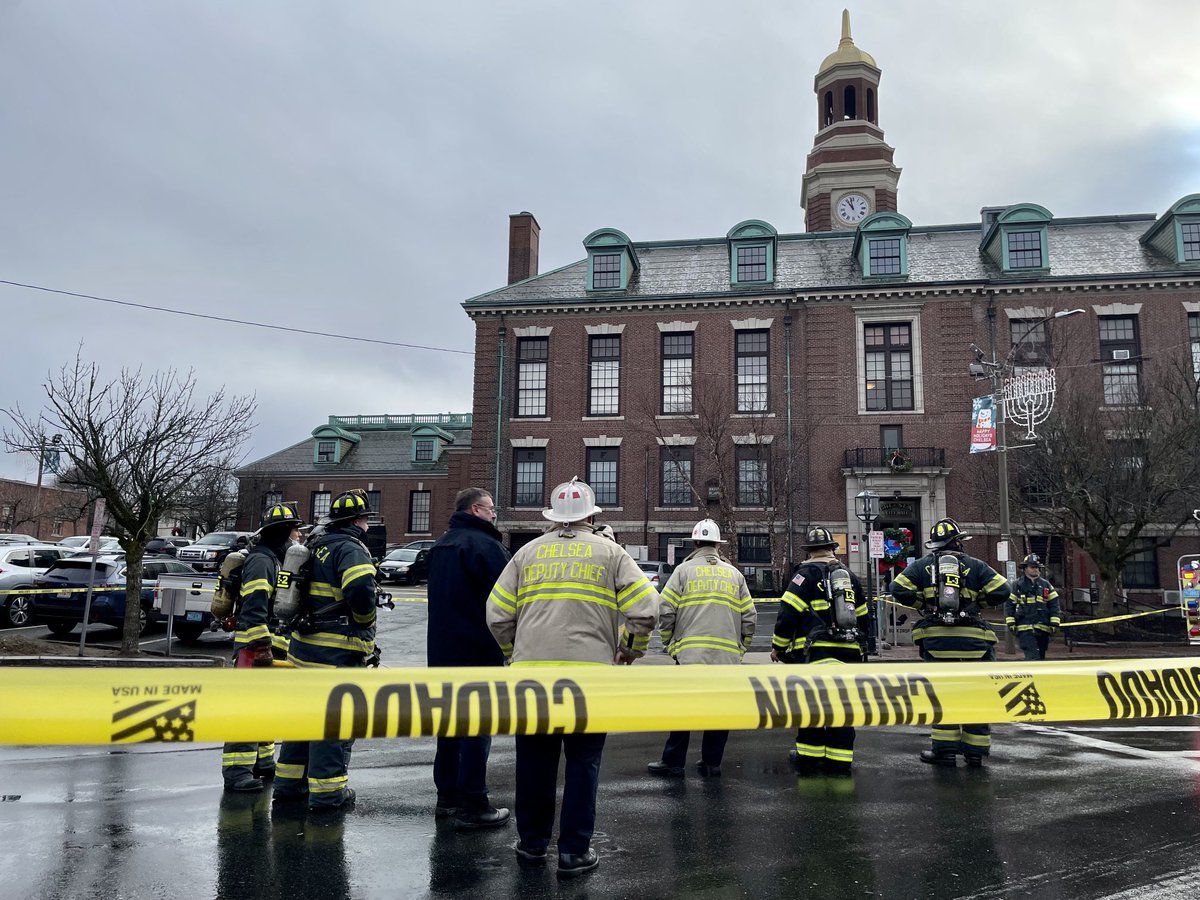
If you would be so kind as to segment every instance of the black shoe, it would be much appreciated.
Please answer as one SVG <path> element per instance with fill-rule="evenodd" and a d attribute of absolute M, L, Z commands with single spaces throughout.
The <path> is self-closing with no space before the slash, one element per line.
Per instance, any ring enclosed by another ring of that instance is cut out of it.
<path fill-rule="evenodd" d="M 547 859 L 547 852 L 546 848 L 535 849 L 526 847 L 519 841 L 513 847 L 519 863 L 529 865 L 544 865 Z"/>
<path fill-rule="evenodd" d="M 715 765 L 699 762 L 697 765 L 697 771 L 701 776 L 710 777 L 721 777 L 721 769 L 720 765 Z"/>
<path fill-rule="evenodd" d="M 274 781 L 276 770 L 275 766 L 266 767 L 260 768 L 256 765 L 253 771 L 253 776 L 260 778 L 264 781 Z"/>
<path fill-rule="evenodd" d="M 668 777 L 684 777 L 685 771 L 683 766 L 673 766 L 661 760 L 647 765 L 648 772 L 653 775 Z"/>
<path fill-rule="evenodd" d="M 558 878 L 572 878 L 583 874 L 596 868 L 599 863 L 599 856 L 593 848 L 589 848 L 584 854 L 574 854 L 560 853 L 557 874 Z"/>
<path fill-rule="evenodd" d="M 455 817 L 455 826 L 460 829 L 474 829 L 492 827 L 505 825 L 510 819 L 510 811 L 506 808 L 496 808 L 489 805 L 482 808 L 472 810 L 460 808 Z"/>
<path fill-rule="evenodd" d="M 356 798 L 356 794 L 354 790 L 350 788 L 346 788 L 343 794 L 343 798 L 340 803 L 333 805 L 324 804 L 316 805 L 310 802 L 309 807 L 310 813 L 325 813 L 338 811 L 348 809 L 354 806 Z"/>
<path fill-rule="evenodd" d="M 978 754 L 965 754 L 966 765 L 971 768 L 983 768 L 983 756 Z"/>
<path fill-rule="evenodd" d="M 920 757 L 921 761 L 932 765 L 946 767 L 956 767 L 957 763 L 955 752 L 939 752 L 931 750 L 926 750 L 920 752 Z"/>
<path fill-rule="evenodd" d="M 445 817 L 454 816 L 458 811 L 458 801 L 454 798 L 450 796 L 439 794 L 436 801 L 435 810 L 435 817 Z"/>
<path fill-rule="evenodd" d="M 252 775 L 245 775 L 235 780 L 225 782 L 224 789 L 229 792 L 248 793 L 259 792 L 263 790 L 263 785 L 262 781 Z"/>
<path fill-rule="evenodd" d="M 789 753 L 789 762 L 798 775 L 805 776 L 814 776 L 821 773 L 822 760 L 813 757 L 801 756 L 797 750 L 793 749 Z"/>

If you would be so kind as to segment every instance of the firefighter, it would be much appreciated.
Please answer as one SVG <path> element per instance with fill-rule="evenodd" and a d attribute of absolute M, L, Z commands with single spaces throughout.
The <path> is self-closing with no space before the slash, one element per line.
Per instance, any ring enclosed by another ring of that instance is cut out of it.
<path fill-rule="evenodd" d="M 354 490 L 340 494 L 331 505 L 328 524 L 323 534 L 311 542 L 311 578 L 302 623 L 292 634 L 288 660 L 298 668 L 362 667 L 375 652 L 376 594 L 376 569 L 363 539 L 367 532 L 369 508 L 364 490 Z M 309 742 L 283 742 L 274 787 L 274 800 L 307 799 L 310 811 L 321 812 L 345 807 L 354 803 L 355 793 L 348 785 L 348 767 L 353 741 L 330 740 Z"/>
<path fill-rule="evenodd" d="M 1048 580 L 1041 576 L 1041 560 L 1035 553 L 1025 556 L 1021 564 L 1022 574 L 1012 586 L 1012 594 L 1005 604 L 1005 618 L 1009 630 L 1015 634 L 1026 660 L 1045 660 L 1051 633 L 1061 625 L 1061 615 L 1057 592 Z"/>
<path fill-rule="evenodd" d="M 675 569 L 661 594 L 659 627 L 664 646 L 678 664 L 737 665 L 749 647 L 756 627 L 757 615 L 744 575 L 719 554 L 718 545 L 723 543 L 718 525 L 710 518 L 696 523 L 692 533 L 695 550 Z M 648 771 L 656 776 L 683 776 L 690 736 L 688 730 L 669 733 L 660 761 L 647 764 Z M 704 731 L 697 770 L 702 776 L 718 777 L 729 730 Z"/>
<path fill-rule="evenodd" d="M 895 600 L 918 609 L 924 618 L 913 628 L 913 638 L 924 661 L 994 661 L 996 636 L 981 616 L 981 609 L 1002 604 L 1009 598 L 1010 589 L 1006 579 L 981 560 L 968 556 L 963 549 L 963 542 L 970 539 L 952 518 L 938 520 L 931 528 L 926 546 L 934 552 L 910 564 L 893 582 L 892 591 Z M 956 767 L 958 754 L 963 755 L 968 766 L 979 767 L 990 750 L 990 727 L 986 724 L 956 726 L 933 726 L 932 749 L 921 752 L 920 759 L 928 764 Z"/>
<path fill-rule="evenodd" d="M 515 666 L 626 664 L 643 655 L 656 621 L 659 596 L 639 567 L 621 546 L 594 533 L 592 517 L 599 513 L 591 487 L 575 478 L 555 488 L 543 517 L 553 523 L 546 532 L 520 548 L 502 572 L 488 599 L 486 617 L 490 630 L 507 658 Z M 590 844 L 595 824 L 595 803 L 605 734 L 587 733 L 520 734 L 515 738 L 516 760 L 515 812 L 519 840 L 513 849 L 522 864 L 544 864 L 554 825 L 556 785 L 560 756 L 565 755 L 566 769 L 558 844 L 558 877 L 569 878 L 595 869 L 600 859 Z M 623 622 L 627 635 L 618 637 Z"/>
<path fill-rule="evenodd" d="M 783 593 L 772 641 L 771 659 L 788 663 L 821 665 L 865 662 L 864 643 L 867 629 L 868 603 L 858 580 L 835 555 L 840 546 L 825 527 L 815 526 L 808 529 L 803 549 L 808 553 Z M 821 772 L 843 776 L 851 774 L 856 731 L 852 726 L 798 728 L 795 745 L 788 755 L 793 766 L 800 775 L 815 775 Z"/>
<path fill-rule="evenodd" d="M 241 583 L 236 620 L 235 645 L 237 667 L 270 667 L 276 655 L 287 656 L 286 638 L 273 634 L 270 625 L 277 578 L 286 549 L 299 535 L 299 527 L 303 524 L 293 503 L 271 505 L 264 515 L 254 544 L 241 567 Z M 225 744 L 222 757 L 222 772 L 225 790 L 237 792 L 256 792 L 263 790 L 263 781 L 272 779 L 276 771 L 274 742 L 232 742 Z"/>

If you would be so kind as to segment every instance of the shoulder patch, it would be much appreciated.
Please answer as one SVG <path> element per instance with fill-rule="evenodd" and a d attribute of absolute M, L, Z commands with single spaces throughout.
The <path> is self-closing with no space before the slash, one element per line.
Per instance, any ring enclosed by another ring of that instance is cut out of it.
<path fill-rule="evenodd" d="M 798 573 L 792 579 L 791 583 L 797 586 L 797 587 L 802 586 L 805 580 L 804 576 Z"/>

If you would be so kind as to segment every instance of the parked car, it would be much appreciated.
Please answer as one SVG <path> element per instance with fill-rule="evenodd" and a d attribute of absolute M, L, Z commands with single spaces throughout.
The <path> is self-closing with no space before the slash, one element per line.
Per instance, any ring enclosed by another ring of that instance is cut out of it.
<path fill-rule="evenodd" d="M 52 633 L 62 635 L 69 633 L 82 621 L 92 563 L 91 557 L 75 557 L 59 560 L 43 573 L 34 576 L 33 585 L 37 593 L 31 594 L 33 615 L 46 623 Z M 123 554 L 97 557 L 92 603 L 89 613 L 89 622 L 108 624 L 119 628 L 123 626 L 126 604 L 126 566 Z M 153 607 L 153 599 L 158 577 L 162 574 L 197 574 L 192 567 L 168 558 L 143 560 L 139 635 L 149 622 L 163 618 Z"/>
<path fill-rule="evenodd" d="M 646 575 L 651 584 L 657 589 L 665 586 L 668 580 L 669 572 L 668 563 L 657 561 L 639 561 L 638 565 Z"/>
<path fill-rule="evenodd" d="M 0 543 L 41 543 L 37 537 L 31 535 L 15 533 L 0 533 Z"/>
<path fill-rule="evenodd" d="M 145 546 L 145 552 L 175 557 L 180 548 L 192 544 L 189 539 L 173 537 L 156 537 L 148 541 Z"/>
<path fill-rule="evenodd" d="M 68 547 L 75 550 L 83 549 L 90 543 L 90 535 L 78 535 L 64 538 L 57 543 L 61 546 Z M 109 544 L 117 544 L 119 547 L 119 540 L 116 536 L 106 535 L 100 535 L 99 538 L 102 546 Z"/>
<path fill-rule="evenodd" d="M 179 549 L 176 554 L 177 559 L 190 565 L 200 572 L 216 572 L 224 559 L 230 552 L 247 547 L 251 536 L 251 532 L 224 531 L 207 533 L 197 541 Z"/>
<path fill-rule="evenodd" d="M 428 578 L 428 549 L 399 548 L 390 551 L 378 565 L 378 580 L 382 582 L 393 581 L 409 585 L 414 585 Z"/>
<path fill-rule="evenodd" d="M 436 541 L 433 539 L 422 539 L 405 544 L 401 549 L 427 550 L 433 546 Z"/>
<path fill-rule="evenodd" d="M 32 588 L 34 576 L 42 573 L 60 559 L 73 553 L 70 549 L 59 545 L 34 543 L 27 545 L 0 546 L 0 623 L 19 627 L 31 624 L 32 618 L 30 595 L 18 592 Z"/>

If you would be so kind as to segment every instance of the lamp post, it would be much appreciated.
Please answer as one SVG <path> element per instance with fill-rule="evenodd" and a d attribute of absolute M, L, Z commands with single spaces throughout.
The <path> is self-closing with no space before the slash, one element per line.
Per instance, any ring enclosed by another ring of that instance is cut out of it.
<path fill-rule="evenodd" d="M 48 445 L 44 434 L 42 434 L 36 449 L 38 456 L 38 470 L 35 493 L 34 516 L 34 529 L 36 538 L 41 539 L 41 496 L 42 482 L 48 450 L 52 448 Z M 55 434 L 51 439 L 50 443 L 55 451 L 62 441 L 62 434 Z"/>
<path fill-rule="evenodd" d="M 869 619 L 867 652 L 872 655 L 877 653 L 878 618 L 874 594 L 873 561 L 870 555 L 870 536 L 880 512 L 880 497 L 874 492 L 866 488 L 855 496 L 856 517 L 862 521 L 867 532 L 865 543 L 868 607 Z"/>
<path fill-rule="evenodd" d="M 1008 416 L 1003 389 L 1004 380 L 1011 373 L 1013 355 L 1035 330 L 1049 321 L 1083 313 L 1085 309 L 1078 308 L 1056 312 L 1031 324 L 1017 339 L 1002 363 L 997 362 L 993 344 L 993 359 L 989 362 L 982 360 L 982 352 L 976 345 L 971 345 L 978 359 L 968 367 L 970 374 L 977 377 L 987 377 L 991 379 L 997 417 L 998 492 L 1000 526 L 1000 543 L 997 556 L 1004 556 L 1006 578 L 1010 581 L 1016 579 L 1016 562 L 1012 557 L 1010 545 L 1011 530 L 1007 455 L 1006 420 Z"/>

